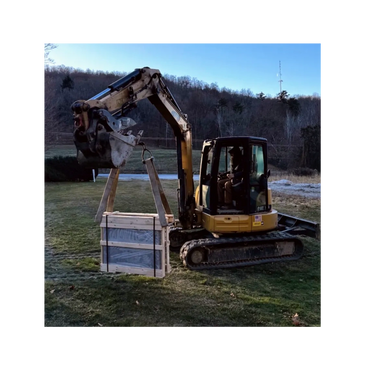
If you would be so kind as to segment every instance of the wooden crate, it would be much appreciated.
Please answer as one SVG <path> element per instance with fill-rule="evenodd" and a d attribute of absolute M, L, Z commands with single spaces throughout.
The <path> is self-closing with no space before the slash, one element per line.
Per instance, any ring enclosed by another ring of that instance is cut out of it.
<path fill-rule="evenodd" d="M 113 212 L 103 214 L 100 226 L 101 228 L 101 271 L 110 272 L 122 272 L 162 278 L 171 271 L 169 259 L 169 240 L 168 236 L 170 227 L 174 221 L 173 215 L 166 215 L 166 220 L 169 225 L 162 228 L 157 214 L 149 214 L 129 213 Z"/>

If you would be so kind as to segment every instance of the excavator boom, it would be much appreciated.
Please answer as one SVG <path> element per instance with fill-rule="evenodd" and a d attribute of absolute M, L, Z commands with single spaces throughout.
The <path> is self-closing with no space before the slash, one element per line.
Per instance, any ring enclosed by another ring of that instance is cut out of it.
<path fill-rule="evenodd" d="M 77 148 L 77 154 L 78 162 L 85 167 L 95 167 L 104 168 L 123 167 L 134 147 L 139 141 L 142 131 L 135 136 L 125 130 L 133 125 L 135 121 L 125 116 L 129 111 L 135 108 L 141 100 L 148 99 L 159 111 L 171 127 L 175 135 L 177 146 L 177 162 L 180 198 L 179 199 L 179 219 L 185 228 L 191 228 L 193 220 L 195 206 L 192 161 L 192 144 L 191 127 L 187 120 L 187 115 L 183 113 L 168 88 L 163 81 L 160 71 L 146 67 L 134 71 L 126 76 L 114 82 L 106 89 L 86 101 L 80 100 L 73 103 L 72 108 L 74 115 L 74 141 Z"/>

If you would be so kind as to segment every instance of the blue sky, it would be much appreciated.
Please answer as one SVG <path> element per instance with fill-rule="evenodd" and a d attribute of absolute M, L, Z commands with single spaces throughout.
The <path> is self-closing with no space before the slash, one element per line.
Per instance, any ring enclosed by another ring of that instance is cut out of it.
<path fill-rule="evenodd" d="M 250 90 L 254 95 L 262 92 L 269 96 L 275 97 L 280 92 L 279 75 L 279 60 L 281 63 L 282 89 L 287 91 L 291 96 L 321 94 L 321 44 L 315 44 L 208 44 L 98 44 L 86 43 L 82 44 L 56 43 L 57 48 L 51 51 L 50 57 L 55 61 L 55 65 L 63 65 L 84 70 L 92 70 L 130 72 L 137 68 L 146 66 L 160 70 L 163 75 L 167 74 L 177 76 L 189 76 L 208 83 L 217 83 L 220 89 L 224 87 L 235 91 Z"/>

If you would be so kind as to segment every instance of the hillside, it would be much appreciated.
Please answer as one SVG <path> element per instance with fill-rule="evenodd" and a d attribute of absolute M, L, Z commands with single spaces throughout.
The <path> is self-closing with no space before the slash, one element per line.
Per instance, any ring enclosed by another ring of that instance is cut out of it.
<path fill-rule="evenodd" d="M 221 136 L 252 135 L 268 138 L 271 163 L 283 168 L 292 167 L 308 167 L 320 170 L 320 111 L 321 101 L 319 97 L 299 96 L 292 96 L 285 90 L 274 98 L 266 97 L 264 93 L 253 95 L 246 85 L 242 85 L 242 90 L 238 93 L 225 88 L 220 89 L 214 84 L 210 84 L 188 77 L 163 76 L 165 81 L 183 112 L 187 114 L 192 127 L 195 148 L 199 150 L 202 140 Z M 70 106 L 75 100 L 88 99 L 106 88 L 109 84 L 122 77 L 124 73 L 119 74 L 76 70 L 64 67 L 46 67 L 45 72 L 45 142 L 46 148 L 53 146 L 62 133 L 73 133 L 73 124 Z M 155 140 L 157 146 L 174 147 L 173 134 L 166 122 L 152 104 L 145 100 L 127 115 L 136 121 L 135 131 L 144 129 L 144 137 Z"/>

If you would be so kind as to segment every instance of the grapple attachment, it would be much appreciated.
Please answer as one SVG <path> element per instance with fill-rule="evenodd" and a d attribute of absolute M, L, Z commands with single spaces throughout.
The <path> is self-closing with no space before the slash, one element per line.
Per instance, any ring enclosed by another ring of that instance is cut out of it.
<path fill-rule="evenodd" d="M 74 133 L 74 142 L 77 149 L 77 159 L 79 164 L 86 168 L 116 168 L 124 166 L 134 148 L 139 142 L 142 135 L 143 131 L 139 131 L 135 137 L 131 131 L 125 132 L 126 128 L 134 126 L 136 122 L 130 118 L 126 117 L 120 117 L 117 119 L 106 110 L 95 108 L 90 110 L 87 103 L 80 101 L 75 103 L 71 106 L 74 113 L 75 128 Z"/>

